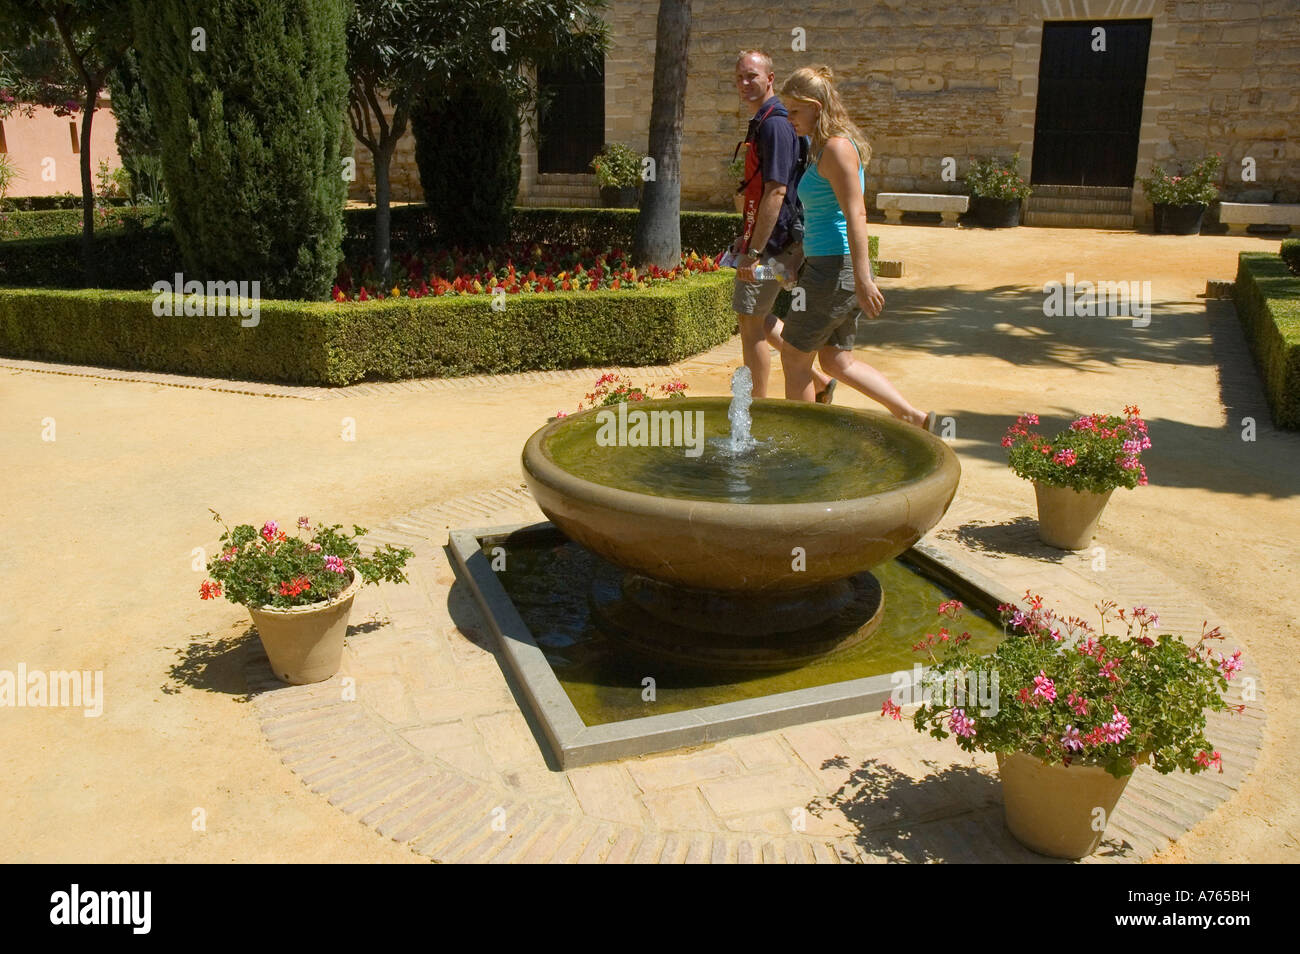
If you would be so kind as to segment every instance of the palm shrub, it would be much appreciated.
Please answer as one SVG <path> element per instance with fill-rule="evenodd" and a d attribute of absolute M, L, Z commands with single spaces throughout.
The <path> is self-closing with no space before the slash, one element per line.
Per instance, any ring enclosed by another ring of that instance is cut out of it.
<path fill-rule="evenodd" d="M 345 25 L 350 3 L 337 0 L 133 0 L 141 71 L 160 147 L 170 213 L 186 271 L 201 280 L 260 280 L 264 296 L 289 299 L 326 298 L 341 254 L 342 210 L 346 193 L 340 154 L 347 96 Z"/>
<path fill-rule="evenodd" d="M 449 95 L 429 96 L 418 103 L 412 115 L 411 127 L 415 142 L 415 156 L 425 201 L 436 222 L 441 239 L 464 246 L 502 245 L 509 238 L 512 208 L 517 196 L 521 165 L 519 153 L 521 140 L 519 112 L 509 91 L 498 84 L 485 83 L 462 89 Z"/>

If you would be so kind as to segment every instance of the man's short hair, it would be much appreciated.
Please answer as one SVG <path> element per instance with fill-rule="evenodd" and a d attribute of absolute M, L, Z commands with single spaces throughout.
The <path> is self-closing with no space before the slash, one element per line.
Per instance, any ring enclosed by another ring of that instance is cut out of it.
<path fill-rule="evenodd" d="M 747 57 L 755 57 L 759 62 L 759 64 L 764 73 L 773 73 L 771 57 L 763 51 L 754 49 L 756 50 L 744 50 L 739 53 L 737 60 L 737 65 Z"/>

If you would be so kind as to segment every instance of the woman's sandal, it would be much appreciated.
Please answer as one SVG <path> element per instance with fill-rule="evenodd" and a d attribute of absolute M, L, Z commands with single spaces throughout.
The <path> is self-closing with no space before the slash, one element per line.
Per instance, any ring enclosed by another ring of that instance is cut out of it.
<path fill-rule="evenodd" d="M 832 378 L 825 389 L 816 393 L 815 398 L 816 403 L 828 405 L 832 404 L 834 390 L 837 384 L 837 379 Z"/>

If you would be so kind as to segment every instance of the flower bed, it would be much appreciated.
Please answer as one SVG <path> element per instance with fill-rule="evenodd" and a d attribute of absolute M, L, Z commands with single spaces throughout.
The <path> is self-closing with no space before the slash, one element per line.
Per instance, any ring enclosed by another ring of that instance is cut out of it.
<path fill-rule="evenodd" d="M 563 291 L 592 292 L 603 290 L 644 289 L 673 283 L 690 275 L 718 271 L 717 257 L 702 257 L 693 251 L 685 256 L 678 267 L 666 270 L 653 265 L 640 271 L 633 267 L 627 252 L 620 248 L 600 252 L 570 245 L 525 245 L 517 243 L 496 248 L 467 252 L 457 248 L 394 254 L 395 281 L 387 290 L 381 287 L 372 264 L 368 260 L 358 267 L 342 263 L 331 295 L 336 302 L 363 302 L 391 297 L 421 298 L 429 296 L 491 295 L 499 291 L 509 295 L 529 295 Z"/>

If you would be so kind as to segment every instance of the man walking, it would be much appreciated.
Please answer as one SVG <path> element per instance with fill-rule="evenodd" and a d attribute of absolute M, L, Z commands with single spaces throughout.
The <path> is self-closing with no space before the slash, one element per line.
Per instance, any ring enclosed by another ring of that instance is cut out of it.
<path fill-rule="evenodd" d="M 740 99 L 752 112 L 745 143 L 743 231 L 735 247 L 737 274 L 733 295 L 733 309 L 738 313 L 744 362 L 752 374 L 754 398 L 766 397 L 771 362 L 768 344 L 781 348 L 781 320 L 769 313 L 782 285 L 779 279 L 752 281 L 753 264 L 776 262 L 793 281 L 803 260 L 796 191 L 807 149 L 789 121 L 786 109 L 774 92 L 774 74 L 770 57 L 759 50 L 742 52 L 736 64 L 735 81 Z M 817 400 L 829 403 L 831 379 L 815 369 Z"/>

